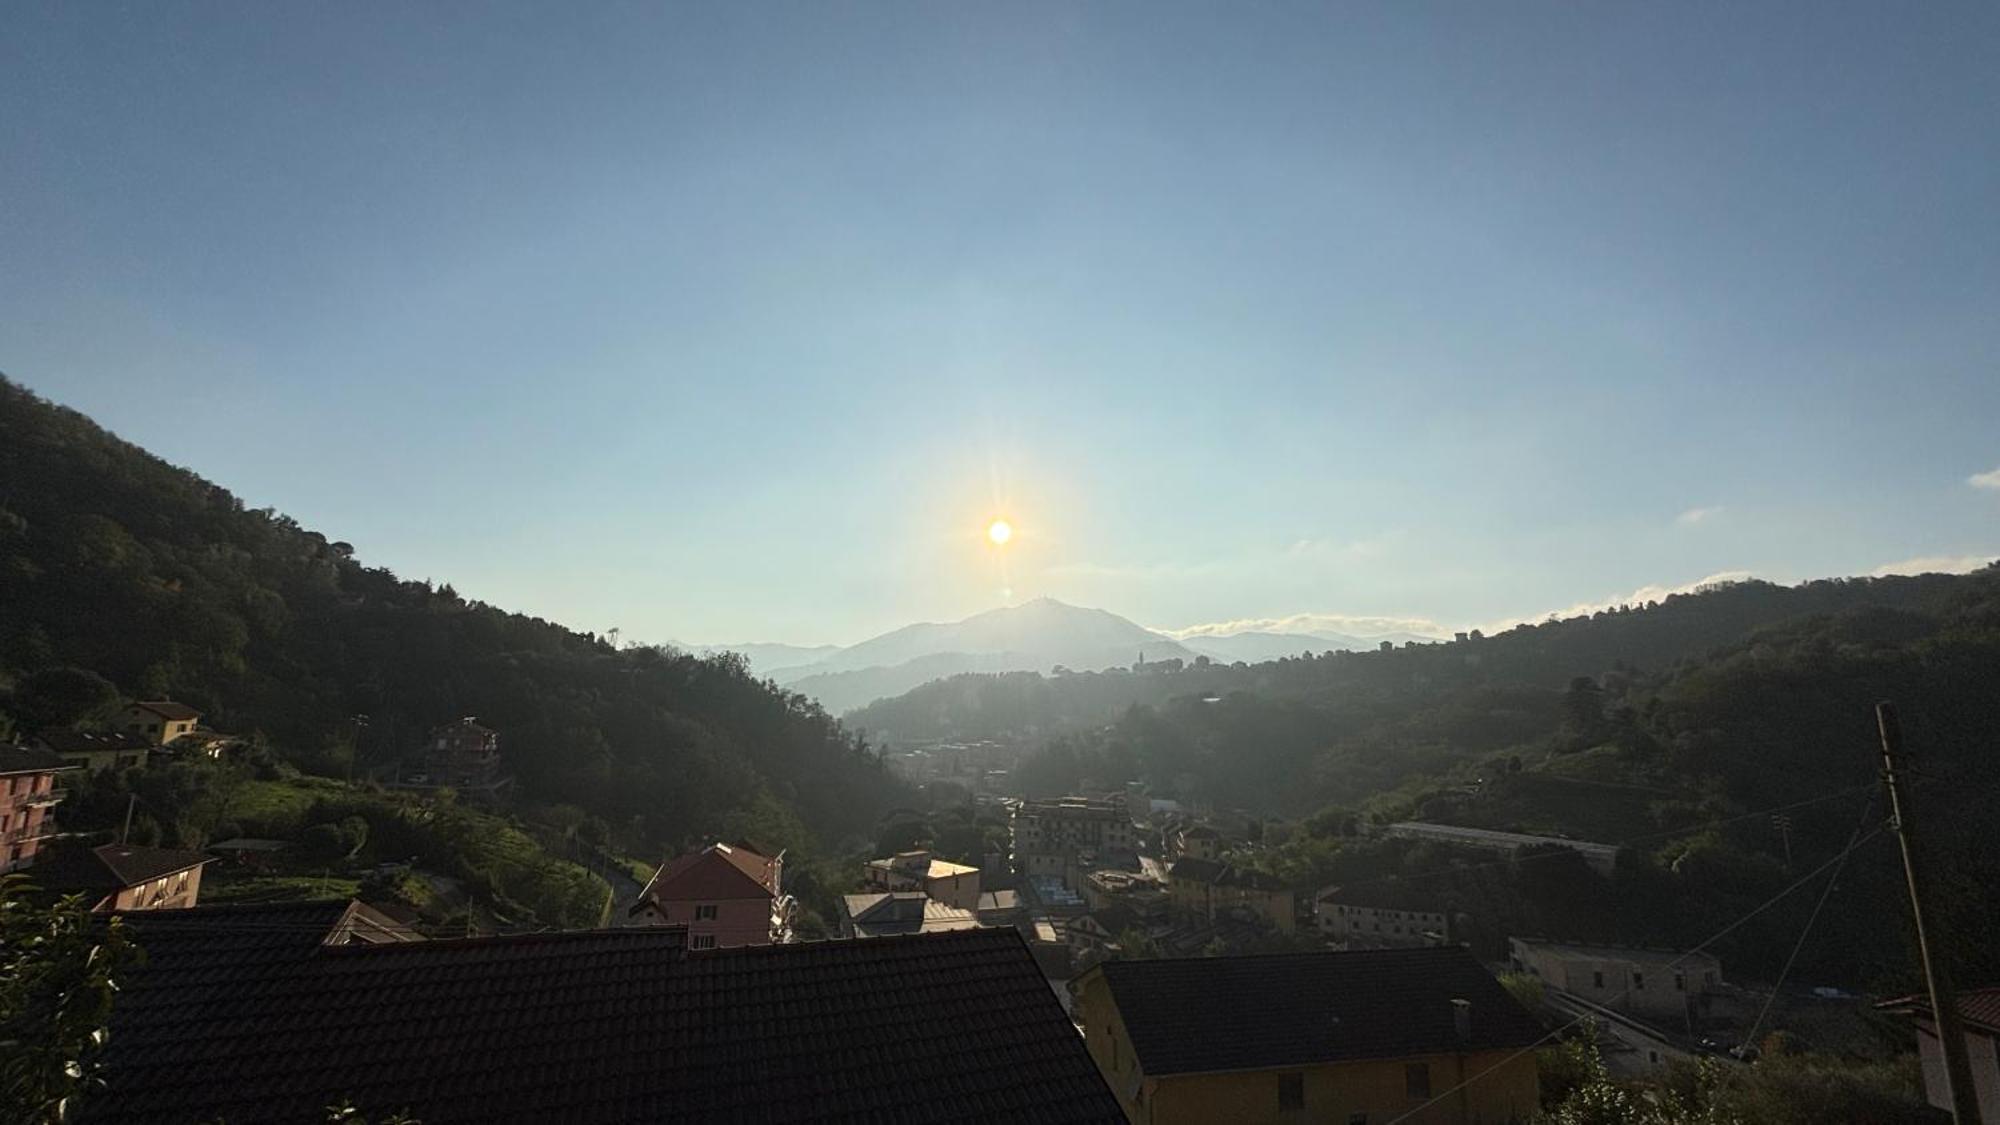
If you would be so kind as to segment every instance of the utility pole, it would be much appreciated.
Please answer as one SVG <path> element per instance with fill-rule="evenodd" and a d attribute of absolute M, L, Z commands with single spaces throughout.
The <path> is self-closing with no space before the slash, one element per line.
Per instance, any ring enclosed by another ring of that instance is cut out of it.
<path fill-rule="evenodd" d="M 1945 1075 L 1954 1121 L 1959 1125 L 1979 1125 L 1981 1120 L 1962 1028 L 1948 966 L 1932 952 L 1924 914 L 1920 859 L 1914 829 L 1915 812 L 1908 795 L 1901 787 L 1902 738 L 1893 703 L 1878 702 L 1876 711 L 1882 747 L 1883 778 L 1889 797 L 1893 824 L 1901 846 L 1917 944 L 1933 1017 L 1945 1058 Z"/>
<path fill-rule="evenodd" d="M 1784 848 L 1786 869 L 1789 873 L 1793 868 L 1790 834 L 1793 824 L 1789 814 L 1777 814 L 1772 817 L 1773 826 L 1781 835 Z"/>
<path fill-rule="evenodd" d="M 128 805 L 118 842 L 121 846 L 128 842 L 130 829 L 136 804 L 136 794 L 128 794 Z"/>

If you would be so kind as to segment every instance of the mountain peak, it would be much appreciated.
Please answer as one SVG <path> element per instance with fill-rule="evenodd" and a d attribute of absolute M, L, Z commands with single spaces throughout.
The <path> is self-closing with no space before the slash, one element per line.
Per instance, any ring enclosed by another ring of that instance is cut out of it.
<path fill-rule="evenodd" d="M 987 610 L 955 622 L 914 624 L 890 631 L 816 661 L 775 671 L 773 677 L 817 697 L 832 710 L 867 702 L 877 695 L 854 699 L 832 681 L 865 672 L 868 684 L 896 682 L 894 694 L 932 679 L 962 672 L 1048 671 L 1058 665 L 1081 671 L 1128 665 L 1143 656 L 1146 660 L 1193 659 L 1196 653 L 1174 640 L 1106 610 L 1071 605 L 1045 595 L 1021 603 Z"/>

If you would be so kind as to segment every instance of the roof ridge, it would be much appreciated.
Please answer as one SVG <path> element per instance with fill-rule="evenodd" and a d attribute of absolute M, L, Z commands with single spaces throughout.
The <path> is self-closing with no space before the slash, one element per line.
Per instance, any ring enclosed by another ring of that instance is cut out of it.
<path fill-rule="evenodd" d="M 442 953 L 472 948 L 543 945 L 582 944 L 584 939 L 599 941 L 630 940 L 632 944 L 672 943 L 674 948 L 683 948 L 686 936 L 686 926 L 630 926 L 611 928 L 529 932 L 525 933 L 481 935 L 468 937 L 438 938 L 409 942 L 327 946 L 324 951 L 338 955 L 375 954 L 392 951 L 435 951 Z"/>
<path fill-rule="evenodd" d="M 1465 951 L 1465 947 L 1457 945 L 1388 947 L 1339 950 L 1328 949 L 1240 954 L 1217 958 L 1198 955 L 1176 956 L 1103 962 L 1105 966 L 1118 965 L 1128 969 L 1139 966 L 1178 962 L 1211 962 L 1219 960 L 1234 962 L 1257 960 L 1308 959 L 1331 956 L 1348 958 L 1422 955 L 1426 956 Z"/>
<path fill-rule="evenodd" d="M 1025 947 L 1026 941 L 1013 926 L 981 926 L 967 929 L 893 934 L 867 938 L 834 938 L 778 944 L 723 947 L 706 950 L 690 950 L 690 957 L 708 960 L 720 956 L 778 955 L 786 951 L 822 950 L 829 946 L 878 948 L 886 945 L 975 941 L 999 944 L 1010 937 Z"/>
<path fill-rule="evenodd" d="M 273 913 L 298 911 L 318 907 L 338 907 L 344 910 L 349 904 L 359 900 L 327 898 L 260 903 L 220 903 L 168 909 L 122 912 L 126 914 L 144 914 L 148 920 L 173 920 L 174 916 L 199 915 L 206 917 L 227 914 Z"/>

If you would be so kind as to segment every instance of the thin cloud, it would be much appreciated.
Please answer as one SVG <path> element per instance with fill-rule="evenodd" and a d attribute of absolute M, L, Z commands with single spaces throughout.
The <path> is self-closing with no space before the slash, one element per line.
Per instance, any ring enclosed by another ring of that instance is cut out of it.
<path fill-rule="evenodd" d="M 1676 524 L 1682 526 L 1693 526 L 1721 513 L 1724 509 L 1720 506 L 1703 506 L 1689 509 L 1679 514 L 1675 519 Z"/>
<path fill-rule="evenodd" d="M 1973 475 L 1967 478 L 1967 483 L 1975 488 L 2000 491 L 2000 466 L 1995 469 Z"/>
<path fill-rule="evenodd" d="M 1958 575 L 1970 573 L 1986 566 L 1994 560 L 1994 555 L 1972 555 L 1968 556 L 1921 556 L 1882 565 L 1870 572 L 1872 577 L 1911 576 L 1926 574 L 1941 574 Z"/>
<path fill-rule="evenodd" d="M 1432 619 L 1415 617 L 1353 615 L 1326 613 L 1301 613 L 1282 617 L 1245 618 L 1156 631 L 1178 639 L 1227 636 L 1247 632 L 1290 634 L 1338 633 L 1347 635 L 1370 636 L 1391 633 L 1412 633 L 1434 636 L 1448 635 L 1451 631 Z"/>
<path fill-rule="evenodd" d="M 1499 632 L 1521 624 L 1538 623 L 1552 618 L 1563 619 L 1589 615 L 1623 605 L 1642 605 L 1647 602 L 1663 600 L 1674 595 L 1694 593 L 1708 587 L 1750 580 L 1754 575 L 1745 569 L 1713 573 L 1693 582 L 1672 586 L 1654 584 L 1643 586 L 1627 594 L 1598 601 L 1581 602 L 1537 615 L 1505 618 L 1480 626 L 1486 632 Z"/>

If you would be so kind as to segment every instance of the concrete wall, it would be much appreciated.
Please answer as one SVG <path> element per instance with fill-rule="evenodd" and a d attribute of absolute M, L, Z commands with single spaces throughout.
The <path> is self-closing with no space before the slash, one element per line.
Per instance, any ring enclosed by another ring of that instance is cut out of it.
<path fill-rule="evenodd" d="M 1512 958 L 1519 967 L 1542 979 L 1547 985 L 1611 1009 L 1677 1027 L 1686 1021 L 1691 1003 L 1699 1010 L 1702 996 L 1720 984 L 1720 964 L 1703 954 L 1692 955 L 1675 967 L 1659 957 L 1618 958 L 1612 950 L 1597 955 L 1516 941 L 1509 944 Z"/>
<path fill-rule="evenodd" d="M 1964 1037 L 1973 1077 L 1975 1092 L 1982 1122 L 2000 1123 L 2000 1056 L 1996 1056 L 1996 1039 L 1976 1031 L 1967 1031 Z M 1935 1028 L 1928 1020 L 1922 1020 L 1917 1027 L 1922 1073 L 1927 1101 L 1933 1106 L 1947 1110 L 1951 1109 L 1942 1045 Z"/>
<path fill-rule="evenodd" d="M 1203 1122 L 1349 1122 L 1364 1114 L 1369 1123 L 1396 1121 L 1410 1125 L 1498 1125 L 1528 1121 L 1538 1108 L 1538 1074 L 1533 1053 L 1485 1052 L 1465 1055 L 1447 1054 L 1275 1070 L 1146 1079 L 1142 1092 L 1125 1108 L 1133 1120 L 1175 1125 Z M 1301 1075 L 1305 1102 L 1302 1109 L 1280 1109 L 1279 1093 L 1282 1072 Z M 1409 1066 L 1424 1067 L 1430 1099 L 1411 1094 Z"/>
<path fill-rule="evenodd" d="M 981 871 L 975 870 L 943 877 L 926 877 L 923 888 L 928 897 L 941 903 L 967 910 L 977 910 L 981 888 Z"/>

